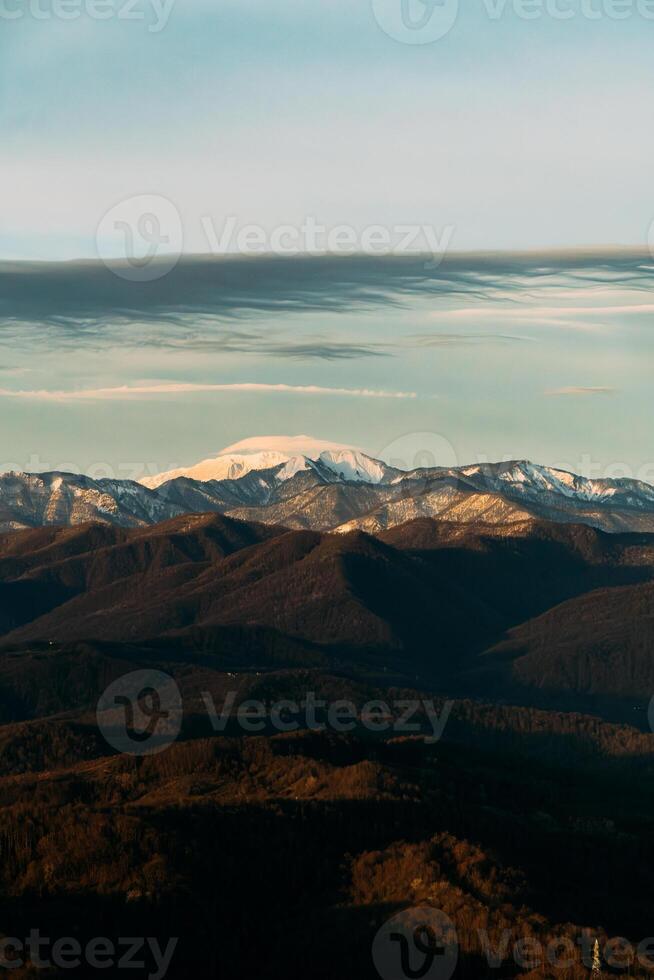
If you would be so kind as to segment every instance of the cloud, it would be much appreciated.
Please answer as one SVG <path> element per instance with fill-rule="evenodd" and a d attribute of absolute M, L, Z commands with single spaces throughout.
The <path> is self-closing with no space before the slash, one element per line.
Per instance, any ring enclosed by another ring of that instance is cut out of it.
<path fill-rule="evenodd" d="M 265 451 L 274 451 L 288 454 L 290 456 L 305 455 L 316 459 L 322 452 L 332 450 L 355 450 L 359 448 L 350 444 L 340 443 L 318 439 L 307 435 L 299 435 L 297 436 L 266 436 L 250 437 L 227 446 L 220 451 L 217 455 L 238 454 L 253 454 Z"/>
<path fill-rule="evenodd" d="M 305 336 L 303 342 L 291 341 L 275 333 L 268 327 L 264 330 L 236 330 L 225 327 L 204 317 L 196 318 L 193 326 L 165 324 L 165 330 L 153 332 L 152 327 L 149 332 L 141 326 L 138 332 L 140 346 L 145 346 L 179 350 L 211 353 L 252 354 L 300 360 L 319 359 L 327 361 L 339 361 L 370 357 L 390 356 L 390 345 L 329 340 L 323 337 Z"/>
<path fill-rule="evenodd" d="M 390 350 L 370 344 L 359 344 L 343 342 L 309 341 L 305 343 L 263 343 L 259 337 L 255 347 L 250 351 L 255 353 L 291 358 L 300 360 L 314 358 L 332 361 L 346 360 L 365 357 L 371 357 L 390 356 Z"/>
<path fill-rule="evenodd" d="M 654 313 L 654 304 L 634 304 L 630 305 L 597 306 L 535 307 L 517 308 L 502 310 L 500 315 L 504 318 L 533 319 L 549 318 L 568 315 L 579 316 L 594 315 L 640 315 Z M 489 308 L 473 307 L 433 313 L 431 317 L 448 316 L 459 318 L 497 317 L 499 312 L 497 308 Z"/>
<path fill-rule="evenodd" d="M 508 321 L 532 325 L 549 326 L 591 332 L 604 331 L 613 317 L 638 316 L 652 317 L 654 313 L 654 304 L 634 304 L 575 306 L 544 306 L 524 305 L 480 306 L 441 311 L 435 311 L 430 314 L 431 319 L 445 319 L 452 321 L 469 319 L 475 321 L 486 319 Z M 585 289 L 582 294 L 594 295 L 598 287 L 592 286 Z"/>
<path fill-rule="evenodd" d="M 25 391 L 0 388 L 0 397 L 56 402 L 114 400 L 124 400 L 150 396 L 172 396 L 202 393 L 216 393 L 233 392 L 314 395 L 364 398 L 411 399 L 418 398 L 415 392 L 393 392 L 369 389 L 354 389 L 309 385 L 299 386 L 284 384 L 246 383 L 216 384 L 181 383 L 123 386 L 91 389 L 69 390 L 43 390 Z"/>
<path fill-rule="evenodd" d="M 35 340 L 41 344 L 81 346 L 113 344 L 264 353 L 281 357 L 339 359 L 374 356 L 390 353 L 387 345 L 302 337 L 302 341 L 276 335 L 261 321 L 262 316 L 284 315 L 287 329 L 293 315 L 321 312 L 346 313 L 368 307 L 402 307 L 415 297 L 431 298 L 436 303 L 458 299 L 487 304 L 483 307 L 468 306 L 455 311 L 436 310 L 434 315 L 465 319 L 469 316 L 506 314 L 508 304 L 523 299 L 535 288 L 586 290 L 609 286 L 650 292 L 654 286 L 654 261 L 647 250 L 596 250 L 532 253 L 451 253 L 435 268 L 422 255 L 363 256 L 188 256 L 160 279 L 145 283 L 126 282 L 100 262 L 0 262 L 0 339 L 19 345 Z M 525 318 L 624 312 L 621 308 L 542 307 L 533 312 L 516 304 L 508 316 Z M 646 304 L 631 309 L 648 313 Z"/>
<path fill-rule="evenodd" d="M 487 334 L 446 334 L 436 333 L 434 334 L 416 334 L 408 338 L 407 346 L 430 347 L 457 347 L 493 344 L 503 344 L 533 342 L 532 338 L 515 335 Z"/>
<path fill-rule="evenodd" d="M 607 386 L 570 386 L 549 390 L 544 393 L 548 396 L 581 396 L 604 395 L 608 395 L 616 393 L 618 389 Z"/>

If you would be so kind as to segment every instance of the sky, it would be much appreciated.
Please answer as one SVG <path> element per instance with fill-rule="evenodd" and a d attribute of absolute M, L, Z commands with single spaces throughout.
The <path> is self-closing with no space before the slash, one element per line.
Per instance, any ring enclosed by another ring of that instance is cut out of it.
<path fill-rule="evenodd" d="M 490 0 L 442 1 L 402 0 L 277 0 L 62 0 L 1 0 L 0 5 L 0 180 L 0 469 L 64 468 L 127 476 L 190 464 L 250 435 L 310 434 L 413 460 L 418 452 L 457 462 L 522 456 L 598 475 L 636 475 L 654 480 L 648 364 L 652 361 L 652 119 L 654 5 L 644 0 Z M 339 254 L 298 259 L 295 252 Z"/>

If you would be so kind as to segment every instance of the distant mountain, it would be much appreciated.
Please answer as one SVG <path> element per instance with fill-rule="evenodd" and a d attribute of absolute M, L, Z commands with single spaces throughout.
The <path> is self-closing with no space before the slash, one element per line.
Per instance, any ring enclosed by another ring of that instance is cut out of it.
<path fill-rule="evenodd" d="M 319 474 L 353 482 L 363 482 L 375 484 L 386 482 L 398 472 L 382 463 L 354 449 L 325 449 L 314 458 L 304 455 L 291 455 L 275 450 L 267 450 L 254 453 L 225 453 L 186 469 L 178 469 L 141 480 L 144 486 L 154 489 L 181 477 L 203 482 L 239 479 L 247 474 L 276 468 L 276 478 L 280 483 L 290 479 L 300 472 L 314 470 Z"/>
<path fill-rule="evenodd" d="M 588 479 L 566 471 L 522 461 L 467 467 L 457 472 L 464 478 L 480 488 L 494 490 L 499 493 L 509 493 L 513 499 L 534 502 L 550 501 L 554 506 L 562 504 L 563 500 L 574 501 L 575 506 L 608 507 L 616 511 L 634 509 L 638 511 L 650 510 L 654 505 L 654 486 L 630 479 Z"/>
<path fill-rule="evenodd" d="M 205 460 L 191 467 L 172 470 L 149 478 L 145 478 L 141 481 L 144 486 L 154 489 L 163 484 L 182 477 L 202 482 L 239 479 L 251 472 L 279 467 L 289 461 L 289 457 L 279 452 L 263 452 L 249 455 L 239 454 L 227 454 Z"/>
<path fill-rule="evenodd" d="M 393 482 L 399 484 L 399 492 L 378 507 L 345 524 L 340 530 L 362 529 L 373 533 L 420 516 L 438 516 L 457 521 L 503 523 L 534 517 L 560 522 L 579 522 L 608 531 L 654 531 L 654 486 L 633 480 L 592 480 L 550 467 L 540 466 L 527 461 L 513 461 L 457 468 L 416 470 L 402 475 Z"/>
<path fill-rule="evenodd" d="M 567 472 L 523 461 L 460 467 L 400 471 L 355 449 L 321 449 L 316 456 L 290 455 L 278 448 L 250 453 L 228 453 L 188 471 L 225 474 L 219 478 L 200 479 L 185 475 L 152 478 L 155 487 L 129 481 L 102 480 L 62 473 L 0 475 L 0 530 L 94 522 L 121 527 L 144 527 L 188 513 L 220 513 L 241 519 L 297 529 L 380 532 L 419 518 L 436 517 L 459 523 L 511 524 L 540 518 L 560 523 L 583 523 L 609 532 L 654 532 L 654 487 L 634 480 L 590 480 Z"/>
<path fill-rule="evenodd" d="M 76 525 L 92 522 L 129 527 L 139 527 L 159 522 L 170 516 L 170 505 L 165 499 L 137 483 L 104 479 L 97 481 L 85 476 L 54 472 L 41 474 L 7 473 L 0 475 L 0 529 L 6 530 L 55 525 Z"/>

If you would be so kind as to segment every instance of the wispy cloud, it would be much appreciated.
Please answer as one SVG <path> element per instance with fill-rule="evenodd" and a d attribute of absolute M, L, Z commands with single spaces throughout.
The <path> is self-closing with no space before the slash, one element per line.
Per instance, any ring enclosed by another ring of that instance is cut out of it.
<path fill-rule="evenodd" d="M 139 346 L 155 347 L 176 350 L 228 354 L 252 354 L 298 360 L 344 361 L 362 358 L 391 356 L 391 345 L 332 339 L 314 335 L 304 335 L 302 341 L 275 333 L 268 324 L 264 329 L 235 330 L 217 323 L 203 316 L 195 318 L 193 325 L 181 325 L 166 324 L 163 329 L 156 326 L 142 327 L 138 330 Z M 122 340 L 129 344 L 130 338 L 123 328 Z"/>
<path fill-rule="evenodd" d="M 430 320 L 446 320 L 450 322 L 467 321 L 479 322 L 485 320 L 500 321 L 533 326 L 548 326 L 585 332 L 598 332 L 605 331 L 613 325 L 615 318 L 636 317 L 648 317 L 652 319 L 654 315 L 654 304 L 631 304 L 572 306 L 544 306 L 528 305 L 523 301 L 514 303 L 515 297 L 509 296 L 512 305 L 478 306 L 435 311 L 430 314 Z M 587 290 L 594 295 L 595 286 Z"/>
<path fill-rule="evenodd" d="M 438 311 L 432 314 L 433 318 L 447 316 L 458 318 L 496 317 L 500 314 L 503 318 L 520 319 L 539 319 L 543 317 L 603 315 L 641 315 L 654 313 L 654 304 L 632 304 L 634 305 L 580 306 L 514 307 L 500 310 L 496 307 L 481 307 L 461 308 L 448 311 Z"/>
<path fill-rule="evenodd" d="M 480 334 L 464 334 L 424 333 L 410 336 L 407 340 L 406 346 L 429 347 L 458 347 L 486 345 L 499 345 L 515 343 L 533 342 L 533 338 L 516 335 L 508 335 L 488 333 Z"/>
<path fill-rule="evenodd" d="M 283 384 L 249 383 L 213 384 L 180 383 L 123 386 L 91 389 L 69 390 L 35 390 L 31 391 L 0 388 L 0 397 L 57 402 L 80 401 L 123 400 L 157 396 L 165 397 L 191 394 L 237 392 L 257 394 L 289 394 L 392 399 L 416 399 L 416 392 L 388 391 L 369 389 L 355 389 L 309 385 L 300 386 Z"/>
<path fill-rule="evenodd" d="M 569 386 L 556 389 L 549 390 L 544 393 L 548 396 L 581 396 L 604 395 L 610 395 L 616 393 L 618 389 L 608 386 Z"/>

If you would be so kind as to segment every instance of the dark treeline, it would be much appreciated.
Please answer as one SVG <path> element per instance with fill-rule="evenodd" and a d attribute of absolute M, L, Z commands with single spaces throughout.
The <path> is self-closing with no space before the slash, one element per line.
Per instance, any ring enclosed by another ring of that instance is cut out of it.
<path fill-rule="evenodd" d="M 647 831 L 654 793 L 643 781 L 630 779 L 630 762 L 616 762 L 608 784 L 599 771 L 558 766 L 448 740 L 432 747 L 415 737 L 383 739 L 301 732 L 292 736 L 202 739 L 182 742 L 153 758 L 104 757 L 63 769 L 3 777 L 0 816 L 1 931 L 6 935 L 27 935 L 32 927 L 54 936 L 139 935 L 181 938 L 170 977 L 251 976 L 265 949 L 268 964 L 289 977 L 336 977 L 347 962 L 359 977 L 375 976 L 369 952 L 376 929 L 398 909 L 428 904 L 445 911 L 456 924 L 461 952 L 458 977 L 548 976 L 546 969 L 528 972 L 514 962 L 509 949 L 519 937 L 535 937 L 543 944 L 588 930 L 602 938 L 624 935 L 636 944 L 646 937 L 654 915 L 650 884 L 654 847 Z M 486 962 L 482 939 L 487 936 L 492 948 L 500 947 L 506 929 L 512 940 L 499 968 Z M 589 974 L 581 962 L 558 975 L 570 978 Z"/>

